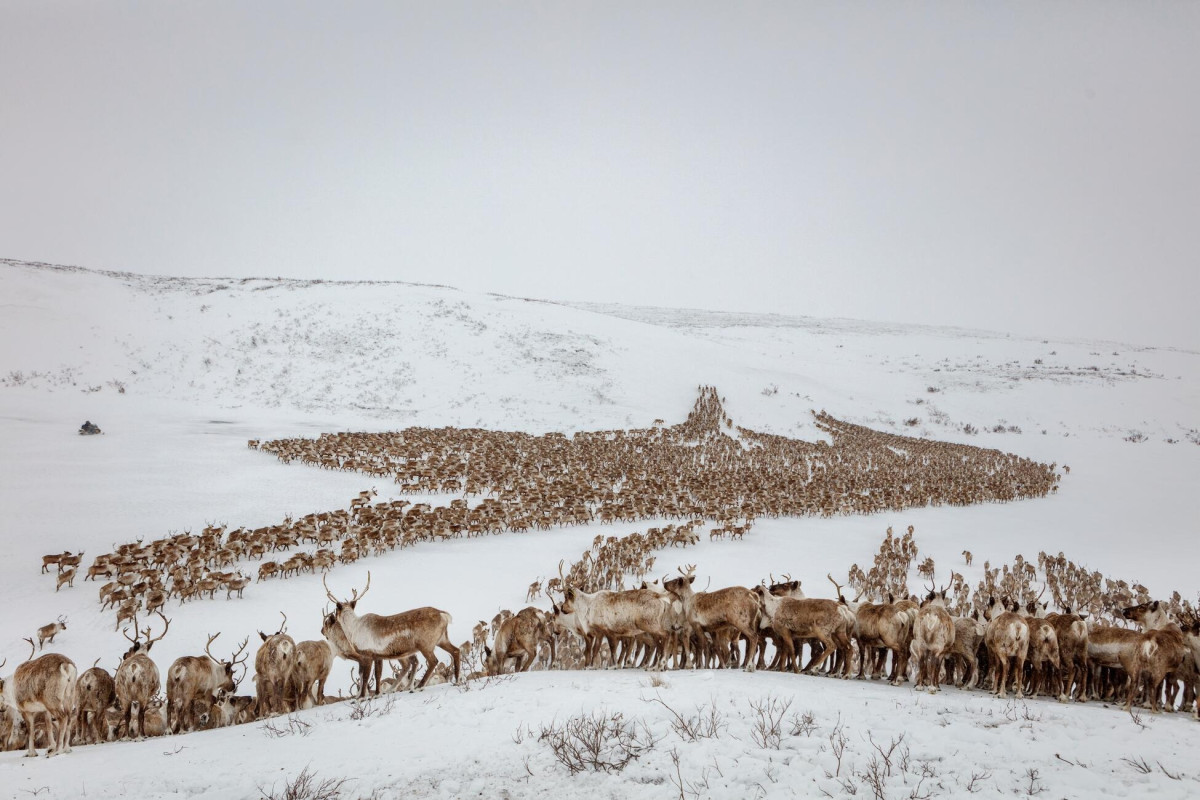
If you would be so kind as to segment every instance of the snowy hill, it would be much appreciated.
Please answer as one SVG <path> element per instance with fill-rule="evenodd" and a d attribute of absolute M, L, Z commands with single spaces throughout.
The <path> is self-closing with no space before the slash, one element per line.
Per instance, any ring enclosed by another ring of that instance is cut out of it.
<path fill-rule="evenodd" d="M 538 433 L 638 427 L 684 419 L 700 385 L 717 385 L 737 423 L 756 430 L 816 440 L 811 409 L 884 431 L 995 448 L 1071 469 L 1055 496 L 1015 503 L 917 509 L 892 515 L 761 519 L 744 542 L 708 541 L 660 561 L 669 571 L 686 560 L 715 585 L 755 584 L 771 571 L 800 577 L 811 596 L 826 596 L 824 575 L 870 559 L 886 526 L 914 526 L 922 553 L 977 580 L 982 563 L 1058 551 L 1105 574 L 1143 582 L 1157 597 L 1200 590 L 1190 554 L 1200 510 L 1200 353 L 1110 342 L 1027 339 L 991 332 L 834 320 L 633 307 L 571 306 L 425 285 L 255 279 L 164 278 L 4 261 L 0 263 L 0 503 L 5 518 L 0 655 L 11 669 L 29 649 L 20 639 L 61 614 L 70 619 L 55 648 L 81 664 L 114 667 L 125 642 L 83 578 L 59 591 L 39 570 L 41 555 L 68 549 L 94 555 L 122 543 L 221 522 L 250 528 L 339 507 L 374 484 L 381 500 L 398 496 L 387 483 L 353 473 L 282 464 L 245 442 L 334 431 L 467 426 Z M 273 738 L 262 723 L 167 740 L 88 747 L 46 763 L 0 753 L 0 796 L 258 796 L 310 766 L 323 778 L 353 777 L 343 796 L 680 796 L 670 777 L 688 781 L 684 796 L 836 796 L 849 790 L 829 773 L 839 716 L 851 740 L 846 772 L 866 772 L 873 748 L 905 732 L 912 767 L 886 779 L 887 797 L 908 797 L 928 761 L 936 772 L 915 796 L 962 797 L 978 771 L 980 797 L 1047 789 L 1048 796 L 1194 796 L 1200 776 L 1188 754 L 1200 741 L 1200 726 L 1179 714 L 1135 723 L 1117 710 L 1037 701 L 1015 705 L 952 689 L 934 697 L 903 688 L 786 675 L 729 673 L 666 674 L 664 688 L 633 672 L 530 674 L 475 688 L 436 687 L 418 695 L 396 695 L 390 712 L 359 717 L 343 704 L 304 712 L 312 731 Z M 428 604 L 451 611 L 455 642 L 501 608 L 521 608 L 528 583 L 580 554 L 596 536 L 644 530 L 648 524 L 591 526 L 424 544 L 333 570 L 329 584 L 346 595 L 373 570 L 371 610 L 383 613 Z M 170 603 L 171 633 L 152 653 L 161 670 L 179 655 L 200 653 L 205 634 L 221 630 L 226 646 L 259 629 L 274 631 L 282 608 L 295 638 L 317 638 L 325 594 L 317 577 L 252 584 L 244 599 Z M 649 724 L 660 743 L 621 774 L 568 776 L 534 735 L 513 736 L 602 704 Z M 816 729 L 785 738 L 780 749 L 754 746 L 754 704 L 770 695 L 793 700 L 789 713 L 813 711 Z M 718 739 L 686 743 L 674 733 L 654 691 L 682 710 L 719 702 L 728 725 Z M 331 691 L 348 687 L 346 662 L 337 662 Z M 104 436 L 75 435 L 84 418 L 101 425 Z M 1126 755 L 1150 759 L 1150 775 L 1120 760 Z M 962 549 L 974 550 L 976 568 L 962 566 Z M 236 764 L 218 779 L 211 764 Z"/>

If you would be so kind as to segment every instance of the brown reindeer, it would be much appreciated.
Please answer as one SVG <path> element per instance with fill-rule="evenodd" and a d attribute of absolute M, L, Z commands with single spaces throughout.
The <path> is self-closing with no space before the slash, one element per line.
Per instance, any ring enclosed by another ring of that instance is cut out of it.
<path fill-rule="evenodd" d="M 64 557 L 68 557 L 72 555 L 70 551 L 64 551 L 64 553 L 44 555 L 42 558 L 42 574 L 48 573 L 50 566 L 58 566 Z"/>
<path fill-rule="evenodd" d="M 77 685 L 77 671 L 73 661 L 59 654 L 47 654 L 35 659 L 27 661 L 17 667 L 13 675 L 7 678 L 0 678 L 0 695 L 4 708 L 21 717 L 28 732 L 27 757 L 36 757 L 35 738 L 37 729 L 36 718 L 39 713 L 45 713 L 48 719 L 49 743 L 47 757 L 70 752 L 71 737 L 75 716 Z"/>
<path fill-rule="evenodd" d="M 1122 616 L 1137 623 L 1143 631 L 1142 638 L 1136 652 L 1125 708 L 1129 711 L 1145 676 L 1147 680 L 1149 702 L 1152 713 L 1159 713 L 1159 701 L 1163 685 L 1168 675 L 1179 671 L 1185 659 L 1191 655 L 1189 648 L 1181 628 L 1168 617 L 1165 604 L 1155 601 L 1122 609 Z M 1170 692 L 1168 703 L 1173 708 L 1174 692 Z"/>
<path fill-rule="evenodd" d="M 171 622 L 160 613 L 165 628 L 158 637 L 150 638 L 150 627 L 141 632 L 135 627 L 135 637 L 129 638 L 126 628 L 122 633 L 132 644 L 131 648 L 125 653 L 114 677 L 115 690 L 120 710 L 120 721 L 117 733 L 117 739 L 128 737 L 142 739 L 146 736 L 146 715 L 151 701 L 160 690 L 160 673 L 148 654 L 153 644 L 165 637 Z M 137 718 L 136 735 L 134 731 L 133 719 Z M 140 640 L 143 634 L 147 637 L 145 641 Z"/>
<path fill-rule="evenodd" d="M 374 694 L 380 694 L 383 659 L 377 658 L 359 653 L 349 641 L 337 620 L 336 614 L 325 614 L 322 623 L 322 633 L 330 647 L 333 655 L 353 662 L 359 666 L 359 677 L 356 682 L 359 698 L 365 697 L 370 688 L 372 677 L 374 681 Z"/>
<path fill-rule="evenodd" d="M 388 616 L 369 614 L 358 616 L 355 611 L 356 604 L 369 590 L 371 574 L 368 570 L 366 586 L 360 595 L 356 589 L 351 599 L 344 601 L 337 600 L 326 585 L 327 596 L 335 603 L 334 617 L 354 650 L 363 655 L 387 659 L 401 658 L 419 652 L 427 661 L 427 670 L 416 688 L 423 688 L 432 675 L 437 661 L 434 648 L 440 648 L 450 653 L 453 661 L 454 681 L 459 682 L 461 672 L 460 651 L 447 637 L 447 629 L 452 620 L 450 613 L 428 606 Z"/>
<path fill-rule="evenodd" d="M 106 719 L 106 713 L 116 702 L 115 684 L 112 676 L 104 669 L 94 665 L 79 676 L 77 684 L 77 697 L 78 705 L 75 729 L 77 743 L 94 744 L 108 741 L 109 731 Z"/>
<path fill-rule="evenodd" d="M 662 587 L 682 604 L 684 617 L 696 633 L 713 635 L 715 642 L 714 651 L 722 668 L 730 666 L 731 644 L 738 635 L 747 640 L 747 651 L 742 664 L 747 671 L 755 671 L 755 657 L 759 642 L 758 631 L 761 613 L 758 597 L 746 587 L 730 587 L 713 592 L 694 592 L 692 586 L 695 579 L 693 564 L 686 573 L 680 569 L 681 577 L 665 580 Z"/>
<path fill-rule="evenodd" d="M 652 646 L 643 659 L 644 667 L 655 657 L 659 657 L 670 632 L 668 622 L 669 601 L 655 591 L 647 590 L 582 592 L 572 587 L 567 587 L 561 609 L 564 614 L 574 614 L 587 646 L 587 662 L 589 666 L 598 666 L 602 642 L 608 642 L 612 666 L 626 663 L 632 654 L 634 641 L 647 636 Z M 618 642 L 626 643 L 622 657 L 618 659 Z M 507 620 L 497 630 L 497 640 L 504 625 Z"/>
<path fill-rule="evenodd" d="M 1030 627 L 1026 620 L 1009 608 L 1007 603 L 997 604 L 993 596 L 989 601 L 986 615 L 989 620 L 984 639 L 988 651 L 993 679 L 993 692 L 1003 699 L 1007 694 L 1007 687 L 1010 677 L 1014 682 L 1018 699 L 1024 696 L 1023 672 L 1030 645 Z"/>
<path fill-rule="evenodd" d="M 73 582 L 77 573 L 77 567 L 70 567 L 65 569 L 61 569 L 57 576 L 56 585 L 56 593 L 65 583 L 69 588 L 73 588 Z"/>
<path fill-rule="evenodd" d="M 863 679 L 869 665 L 872 679 L 879 678 L 887 652 L 892 654 L 892 668 L 889 680 L 892 685 L 898 685 L 906 681 L 909 656 L 917 607 L 915 603 L 906 600 L 895 603 L 859 603 L 857 599 L 850 606 L 855 612 L 854 637 L 858 645 L 860 654 L 860 668 L 857 678 Z"/>
<path fill-rule="evenodd" d="M 309 708 L 315 705 L 323 705 L 325 696 L 324 690 L 333 662 L 333 650 L 326 641 L 306 640 L 296 644 L 296 662 L 293 674 L 293 692 L 299 709 Z"/>
<path fill-rule="evenodd" d="M 352 511 L 364 508 L 370 503 L 371 497 L 377 496 L 377 490 L 373 487 L 369 490 L 361 491 L 358 496 L 352 499 L 350 504 Z"/>
<path fill-rule="evenodd" d="M 815 673 L 829 657 L 840 651 L 842 655 L 840 677 L 848 677 L 851 623 L 848 614 L 843 614 L 838 600 L 799 598 L 781 595 L 785 589 L 778 594 L 761 585 L 751 590 L 760 602 L 762 611 L 761 626 L 772 630 L 780 645 L 780 669 L 791 663 L 793 671 L 799 675 L 801 656 L 797 644 L 806 640 L 817 640 L 822 647 L 819 653 L 814 648 L 808 664 L 802 671 L 810 674 Z"/>
<path fill-rule="evenodd" d="M 986 625 L 975 617 L 954 617 L 955 637 L 945 662 L 948 674 L 952 671 L 956 676 L 955 685 L 961 688 L 973 689 L 979 682 L 979 664 L 978 653 L 986 631 Z"/>
<path fill-rule="evenodd" d="M 945 658 L 952 650 L 957 631 L 955 623 L 946 609 L 947 592 L 944 588 L 941 592 L 931 590 L 918 611 L 913 626 L 912 655 L 918 660 L 918 674 L 915 688 L 926 687 L 936 693 L 940 688 L 940 675 Z"/>
<path fill-rule="evenodd" d="M 286 633 L 286 614 L 281 613 L 284 619 L 281 629 L 274 634 L 259 633 L 263 643 L 256 654 L 255 663 L 255 682 L 260 716 L 288 713 L 294 709 L 295 699 L 292 695 L 293 672 L 296 664 L 296 646 L 292 637 Z"/>
<path fill-rule="evenodd" d="M 38 649 L 43 649 L 46 641 L 53 643 L 53 639 L 58 633 L 67 629 L 66 621 L 66 616 L 60 616 L 56 622 L 48 624 L 39 628 L 37 632 L 38 642 Z"/>
<path fill-rule="evenodd" d="M 166 679 L 167 723 L 171 733 L 178 733 L 182 730 L 191 731 L 196 729 L 197 725 L 213 715 L 211 707 L 219 691 L 233 694 L 236 690 L 238 681 L 233 677 L 236 667 L 245 663 L 249 655 L 241 656 L 250 641 L 246 638 L 228 661 L 222 661 L 211 653 L 210 646 L 221 633 L 208 636 L 204 656 L 186 656 L 176 659 L 168 670 Z M 196 710 L 197 704 L 204 709 L 198 717 Z"/>
<path fill-rule="evenodd" d="M 1068 607 L 1062 614 L 1054 613 L 1046 615 L 1046 619 L 1054 628 L 1059 646 L 1060 676 L 1061 684 L 1060 699 L 1070 699 L 1073 695 L 1078 702 L 1085 702 L 1090 671 L 1088 652 L 1089 632 L 1083 615 L 1073 614 Z"/>
<path fill-rule="evenodd" d="M 494 642 L 494 648 L 485 647 L 485 666 L 489 675 L 497 675 L 503 673 L 508 660 L 515 659 L 514 672 L 526 672 L 537 659 L 539 642 L 551 639 L 544 613 L 539 609 L 528 607 L 504 622 L 497 631 Z"/>
<path fill-rule="evenodd" d="M 542 579 L 537 579 L 529 585 L 526 598 L 526 602 L 531 602 L 542 593 Z"/>

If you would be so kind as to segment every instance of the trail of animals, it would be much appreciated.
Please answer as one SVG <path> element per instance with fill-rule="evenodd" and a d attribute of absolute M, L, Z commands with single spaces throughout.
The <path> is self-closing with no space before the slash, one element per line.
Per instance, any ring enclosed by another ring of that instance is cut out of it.
<path fill-rule="evenodd" d="M 1176 594 L 1167 602 L 1152 601 L 1144 588 L 1090 573 L 1059 554 L 992 568 L 973 590 L 955 570 L 940 589 L 931 557 L 918 562 L 914 531 L 886 536 L 870 569 L 852 565 L 833 599 L 806 598 L 797 580 L 766 578 L 757 586 L 698 590 L 696 565 L 680 566 L 675 577 L 646 581 L 663 551 L 695 545 L 701 537 L 741 539 L 759 517 L 875 513 L 929 505 L 1004 502 L 1051 495 L 1061 479 L 1055 467 L 997 451 L 886 434 L 814 414 L 831 441 L 809 443 L 735 427 L 714 388 L 704 386 L 685 423 L 648 429 L 536 436 L 475 430 L 413 428 L 393 434 L 336 434 L 309 440 L 250 441 L 251 448 L 291 461 L 393 478 L 400 493 L 461 492 L 446 507 L 400 500 L 372 503 L 376 490 L 363 491 L 346 509 L 312 514 L 255 530 L 215 525 L 154 540 L 123 544 L 94 559 L 84 580 L 107 578 L 99 597 L 131 644 L 114 675 L 95 665 L 81 674 L 62 654 L 34 655 L 68 628 L 65 617 L 39 630 L 29 658 L 3 680 L 4 709 L 0 740 L 6 749 L 46 747 L 49 756 L 86 744 L 232 725 L 330 702 L 323 689 L 336 658 L 357 665 L 357 697 L 533 669 L 772 669 L 877 679 L 938 691 L 942 684 L 1079 701 L 1111 699 L 1196 710 L 1200 625 L 1193 606 Z M 211 650 L 220 634 L 210 635 L 203 654 L 178 659 L 161 675 L 149 652 L 169 631 L 166 602 L 241 596 L 253 578 L 231 568 L 258 559 L 258 582 L 336 567 L 426 541 L 651 518 L 679 520 L 622 537 L 599 535 L 575 563 L 559 562 L 556 577 L 528 585 L 528 602 L 545 593 L 552 609 L 528 608 L 476 624 L 472 640 L 455 645 L 447 637 L 450 613 L 430 606 L 387 616 L 356 613 L 371 584 L 341 600 L 325 587 L 334 608 L 323 621 L 323 640 L 295 642 L 282 626 L 262 639 L 254 664 L 254 696 L 238 694 L 248 661 L 245 639 L 226 657 Z M 58 570 L 56 590 L 72 587 L 84 553 L 45 555 L 41 571 Z M 930 584 L 920 597 L 909 593 L 913 566 Z M 265 560 L 309 543 L 318 549 Z M 427 664 L 419 682 L 417 655 Z"/>

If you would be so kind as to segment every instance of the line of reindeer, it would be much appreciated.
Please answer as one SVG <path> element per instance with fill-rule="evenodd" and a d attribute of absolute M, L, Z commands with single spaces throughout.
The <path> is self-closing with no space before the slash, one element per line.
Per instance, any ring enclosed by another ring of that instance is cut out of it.
<path fill-rule="evenodd" d="M 36 755 L 37 717 L 44 714 L 48 756 L 69 751 L 72 743 L 91 743 L 246 722 L 327 702 L 324 689 L 335 655 L 358 665 L 357 696 L 427 686 L 433 677 L 460 682 L 464 650 L 482 650 L 481 666 L 468 679 L 534 668 L 548 647 L 548 667 L 729 668 L 786 670 L 837 676 L 879 679 L 887 669 L 888 682 L 899 686 L 915 674 L 915 687 L 937 692 L 944 681 L 969 690 L 985 684 L 998 697 L 1048 694 L 1061 700 L 1117 699 L 1129 710 L 1140 698 L 1156 713 L 1161 704 L 1197 712 L 1196 694 L 1200 664 L 1200 618 L 1186 602 L 1169 613 L 1168 604 L 1153 600 L 1122 608 L 1119 619 L 1139 626 L 1134 630 L 1066 608 L 1053 614 L 1040 594 L 1025 602 L 993 596 L 968 616 L 953 616 L 948 609 L 949 588 L 930 585 L 923 598 L 878 596 L 879 587 L 863 585 L 852 600 L 830 574 L 837 598 L 806 598 L 798 581 L 789 579 L 697 592 L 695 564 L 635 589 L 586 592 L 567 583 L 549 612 L 531 607 L 476 625 L 474 640 L 455 647 L 447 635 L 451 614 L 428 606 L 389 616 L 356 613 L 357 603 L 370 591 L 370 572 L 365 588 L 340 601 L 325 584 L 332 607 L 322 620 L 323 640 L 296 642 L 286 631 L 287 617 L 276 634 L 259 633 L 262 642 L 255 659 L 255 697 L 238 696 L 238 669 L 245 676 L 248 636 L 226 660 L 210 651 L 220 633 L 209 636 L 203 655 L 178 658 L 166 672 L 166 703 L 157 702 L 163 679 L 148 653 L 167 633 L 171 622 L 160 612 L 162 632 L 136 628 L 114 676 L 95 664 L 79 677 L 73 661 L 57 653 L 31 657 L 0 683 L 5 714 L 22 718 L 29 756 Z M 389 680 L 381 676 L 385 660 L 404 663 Z M 426 660 L 425 674 L 414 684 L 417 654 Z M 438 647 L 451 655 L 452 671 L 436 659 Z M 901 542 L 896 552 L 916 553 Z M 7 739 L 15 740 L 19 727 L 14 724 Z M 811 653 L 802 667 L 804 644 Z"/>

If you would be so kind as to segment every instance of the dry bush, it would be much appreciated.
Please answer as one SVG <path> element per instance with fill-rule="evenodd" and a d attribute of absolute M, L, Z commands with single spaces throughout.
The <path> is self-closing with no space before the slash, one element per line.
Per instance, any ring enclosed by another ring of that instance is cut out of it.
<path fill-rule="evenodd" d="M 750 701 L 749 705 L 754 714 L 751 724 L 751 738 L 758 747 L 766 749 L 780 749 L 782 738 L 782 728 L 784 716 L 790 708 L 792 700 L 784 700 L 774 695 L 770 695 L 757 701 Z"/>
<path fill-rule="evenodd" d="M 560 724 L 552 723 L 541 727 L 539 741 L 545 742 L 558 762 L 572 774 L 588 771 L 613 773 L 620 772 L 629 764 L 653 748 L 657 741 L 642 720 L 625 720 L 621 713 L 598 710 L 589 715 L 575 716 Z"/>
<path fill-rule="evenodd" d="M 647 700 L 658 703 L 667 711 L 670 716 L 669 722 L 674 733 L 684 741 L 693 742 L 707 738 L 718 738 L 721 730 L 725 725 L 722 715 L 717 711 L 715 703 L 697 706 L 695 714 L 685 716 L 677 711 L 658 696 Z"/>
<path fill-rule="evenodd" d="M 284 783 L 283 789 L 277 790 L 272 786 L 270 790 L 258 786 L 261 800 L 339 800 L 342 796 L 343 787 L 351 779 L 327 779 L 319 781 L 314 773 L 305 767 L 297 777 Z"/>

